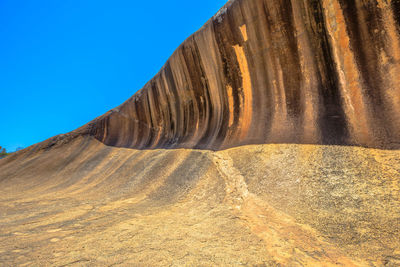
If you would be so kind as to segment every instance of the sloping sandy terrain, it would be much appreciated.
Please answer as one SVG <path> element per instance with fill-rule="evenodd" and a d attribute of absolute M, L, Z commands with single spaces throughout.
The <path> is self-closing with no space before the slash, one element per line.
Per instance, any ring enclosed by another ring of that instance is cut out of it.
<path fill-rule="evenodd" d="M 0 162 L 0 263 L 7 266 L 41 265 L 62 266 L 105 266 L 109 265 L 132 266 L 232 265 L 301 266 L 325 265 L 364 266 L 370 264 L 394 266 L 400 264 L 400 194 L 399 190 L 400 166 L 400 151 L 370 149 L 354 147 L 280 144 L 245 146 L 216 152 L 204 150 L 179 149 L 175 150 L 139 150 L 109 147 L 90 137 L 73 139 L 69 143 L 56 145 L 48 150 L 24 151 Z"/>

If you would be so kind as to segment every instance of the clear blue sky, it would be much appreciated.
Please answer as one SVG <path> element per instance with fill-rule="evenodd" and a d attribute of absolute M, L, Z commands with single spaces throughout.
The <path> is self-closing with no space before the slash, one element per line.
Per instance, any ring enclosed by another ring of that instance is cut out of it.
<path fill-rule="evenodd" d="M 161 1 L 111 0 L 0 0 L 0 98 L 1 104 L 0 127 L 0 145 L 13 152 L 19 146 L 26 147 L 58 134 L 68 132 L 77 128 L 125 101 L 154 76 L 177 47 L 188 37 L 197 30 L 225 4 L 226 0 L 211 0 L 195 1 L 179 0 Z"/>

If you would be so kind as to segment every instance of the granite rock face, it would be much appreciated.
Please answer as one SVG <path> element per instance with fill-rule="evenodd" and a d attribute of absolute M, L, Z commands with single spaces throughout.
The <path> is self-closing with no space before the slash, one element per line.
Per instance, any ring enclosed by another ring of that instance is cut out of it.
<path fill-rule="evenodd" d="M 6 266 L 176 266 L 400 266 L 400 151 L 343 146 L 284 144 L 250 145 L 219 151 L 188 149 L 166 149 L 140 150 L 107 146 L 92 137 L 78 137 L 66 143 L 57 144 L 46 150 L 27 149 L 0 161 L 0 262 Z"/>
<path fill-rule="evenodd" d="M 396 148 L 400 146 L 400 1 L 322 0 L 291 1 L 287 0 L 237 0 L 229 2 L 197 32 L 186 40 L 174 53 L 157 75 L 132 97 L 120 106 L 95 120 L 85 127 L 84 131 L 107 145 L 134 148 L 196 148 L 217 150 L 245 144 L 286 143 L 358 145 L 379 148 Z"/>
<path fill-rule="evenodd" d="M 120 106 L 72 132 L 51 138 L 0 160 L 0 265 L 11 266 L 357 266 L 400 266 L 400 0 L 231 0 L 209 22 L 180 46 L 157 75 L 136 94 Z"/>

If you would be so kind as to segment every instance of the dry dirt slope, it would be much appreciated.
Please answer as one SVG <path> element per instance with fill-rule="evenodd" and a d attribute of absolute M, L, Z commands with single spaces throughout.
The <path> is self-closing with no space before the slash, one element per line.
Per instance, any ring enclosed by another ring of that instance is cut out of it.
<path fill-rule="evenodd" d="M 398 266 L 400 262 L 400 194 L 399 190 L 400 170 L 400 151 L 380 150 L 353 147 L 302 145 L 251 145 L 217 152 L 185 149 L 169 150 L 139 150 L 109 147 L 90 137 L 81 137 L 53 146 L 49 149 L 29 149 L 0 161 L 0 263 L 5 266 L 105 266 L 109 265 L 132 266 L 232 265 L 301 266 L 331 265 L 358 266 L 379 265 Z"/>

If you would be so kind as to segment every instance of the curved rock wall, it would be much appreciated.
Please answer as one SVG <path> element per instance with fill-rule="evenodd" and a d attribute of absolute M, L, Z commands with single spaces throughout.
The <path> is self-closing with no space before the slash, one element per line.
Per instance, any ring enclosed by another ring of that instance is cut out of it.
<path fill-rule="evenodd" d="M 137 93 L 122 105 L 94 120 L 82 129 L 107 145 L 136 148 L 170 148 L 181 147 L 190 148 L 221 149 L 245 144 L 282 143 L 342 144 L 384 148 L 395 148 L 400 146 L 400 1 L 368 0 L 234 0 L 229 2 L 196 33 L 190 37 L 177 49 L 158 74 Z"/>

